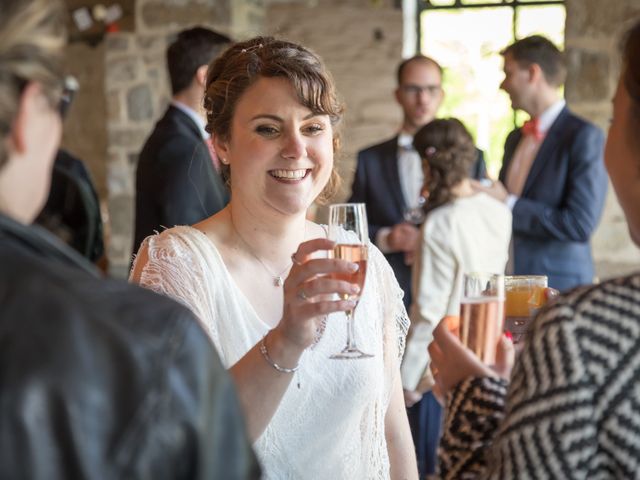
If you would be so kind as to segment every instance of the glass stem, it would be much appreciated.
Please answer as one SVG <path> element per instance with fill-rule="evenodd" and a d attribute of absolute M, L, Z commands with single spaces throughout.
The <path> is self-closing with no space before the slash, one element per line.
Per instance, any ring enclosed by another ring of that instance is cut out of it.
<path fill-rule="evenodd" d="M 349 310 L 345 312 L 347 323 L 347 344 L 346 349 L 350 351 L 358 349 L 355 340 L 354 327 L 353 310 Z"/>

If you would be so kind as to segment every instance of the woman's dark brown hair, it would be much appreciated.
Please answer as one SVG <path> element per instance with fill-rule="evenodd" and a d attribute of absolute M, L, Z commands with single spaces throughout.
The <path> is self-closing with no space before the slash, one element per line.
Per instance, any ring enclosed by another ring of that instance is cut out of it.
<path fill-rule="evenodd" d="M 640 124 L 640 22 L 637 22 L 627 33 L 624 39 L 623 48 L 623 67 L 622 80 L 632 102 L 632 117 L 636 124 L 637 128 Z M 638 137 L 633 137 L 636 141 Z"/>
<path fill-rule="evenodd" d="M 425 168 L 425 188 L 429 194 L 425 207 L 426 213 L 451 201 L 456 197 L 451 190 L 463 180 L 469 177 L 470 170 L 477 157 L 477 153 L 472 137 L 461 122 L 453 117 L 448 119 L 435 119 L 420 129 L 414 137 L 413 145 L 420 155 L 424 165 L 428 166 L 428 172 Z"/>
<path fill-rule="evenodd" d="M 333 80 L 320 58 L 314 53 L 302 46 L 294 43 L 269 37 L 257 37 L 252 39 L 234 44 L 212 63 L 208 71 L 204 104 L 207 114 L 207 131 L 224 141 L 228 141 L 231 135 L 231 125 L 236 106 L 240 98 L 249 87 L 262 77 L 272 78 L 279 77 L 289 80 L 297 93 L 299 102 L 315 114 L 327 114 L 334 128 L 334 154 L 339 148 L 339 139 L 336 127 L 340 120 L 343 112 L 343 106 L 338 100 Z M 329 181 L 319 198 L 319 202 L 326 201 L 334 195 L 340 185 L 340 179 L 334 167 Z M 222 165 L 222 174 L 226 181 L 230 181 L 230 169 L 228 165 Z"/>

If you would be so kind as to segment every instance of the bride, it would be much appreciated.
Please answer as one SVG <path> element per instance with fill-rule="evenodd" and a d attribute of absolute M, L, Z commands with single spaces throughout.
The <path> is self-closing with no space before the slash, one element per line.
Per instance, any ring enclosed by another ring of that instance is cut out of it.
<path fill-rule="evenodd" d="M 328 357 L 342 348 L 346 333 L 344 312 L 355 306 L 351 300 L 336 300 L 337 294 L 357 293 L 357 286 L 332 278 L 328 274 L 352 271 L 358 266 L 347 261 L 326 258 L 334 244 L 326 238 L 325 228 L 304 219 L 307 209 L 317 197 L 326 198 L 336 186 L 333 158 L 337 143 L 336 127 L 342 112 L 332 81 L 320 59 L 302 46 L 261 36 L 232 46 L 209 69 L 205 99 L 210 132 L 233 196 L 228 208 L 192 227 L 178 226 L 146 239 L 137 256 L 131 280 L 176 298 L 189 306 L 200 318 L 235 381 L 245 414 L 248 431 L 268 479 L 418 479 L 415 457 L 404 406 L 399 369 L 408 322 L 400 290 L 387 262 L 371 244 L 367 278 L 355 316 L 356 334 L 364 350 L 376 354 L 369 360 L 332 360 Z"/>

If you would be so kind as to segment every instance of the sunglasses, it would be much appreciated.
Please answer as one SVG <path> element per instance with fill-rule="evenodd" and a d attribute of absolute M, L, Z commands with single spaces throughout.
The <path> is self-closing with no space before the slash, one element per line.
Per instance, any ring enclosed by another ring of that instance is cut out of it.
<path fill-rule="evenodd" d="M 78 81 L 71 75 L 65 76 L 61 83 L 57 85 L 49 85 L 41 82 L 42 90 L 43 95 L 46 97 L 51 107 L 55 109 L 63 118 L 66 113 L 78 89 Z M 35 80 L 30 80 L 19 78 L 19 86 L 18 88 L 21 95 L 28 84 Z"/>

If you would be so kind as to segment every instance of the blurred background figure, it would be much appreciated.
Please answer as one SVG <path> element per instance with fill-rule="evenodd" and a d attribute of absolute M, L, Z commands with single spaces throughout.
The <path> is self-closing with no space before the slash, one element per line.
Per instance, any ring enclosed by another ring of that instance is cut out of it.
<path fill-rule="evenodd" d="M 46 203 L 35 222 L 53 233 L 91 262 L 98 265 L 102 271 L 106 272 L 108 268 L 105 250 L 102 219 L 99 199 L 94 184 L 84 163 L 68 151 L 60 148 L 54 161 L 49 195 Z M 59 106 L 61 117 L 65 116 L 79 87 L 75 78 L 67 75 L 64 80 L 64 88 Z"/>
<path fill-rule="evenodd" d="M 513 253 L 507 273 L 518 275 L 547 275 L 549 286 L 562 291 L 593 282 L 595 276 L 590 242 L 603 210 L 607 188 L 607 178 L 603 162 L 604 134 L 598 127 L 572 113 L 558 91 L 567 76 L 563 55 L 552 42 L 542 36 L 531 36 L 517 41 L 503 50 L 505 78 L 500 87 L 509 94 L 513 108 L 522 110 L 530 115 L 530 120 L 510 133 L 505 142 L 504 158 L 498 181 L 488 187 L 477 183 L 477 188 L 506 203 L 513 210 Z"/>
<path fill-rule="evenodd" d="M 426 460 L 426 473 L 435 474 L 437 448 L 441 421 L 441 409 L 431 392 L 433 380 L 429 370 L 427 348 L 432 339 L 432 331 L 441 319 L 448 315 L 459 315 L 462 280 L 464 273 L 473 272 L 503 273 L 507 262 L 511 229 L 511 212 L 504 204 L 486 194 L 473 191 L 469 173 L 477 157 L 472 137 L 458 119 L 435 119 L 420 129 L 414 136 L 413 145 L 421 157 L 425 182 L 424 189 L 426 217 L 421 229 L 421 237 L 413 268 L 413 301 L 410 312 L 411 324 L 401 370 L 407 405 L 421 400 L 424 394 L 426 405 L 419 409 L 409 409 L 410 418 L 414 424 L 420 422 L 423 430 L 430 433 L 416 439 L 416 445 Z"/>
<path fill-rule="evenodd" d="M 424 202 L 421 192 L 424 183 L 420 156 L 412 144 L 414 134 L 422 127 L 432 121 L 436 116 L 444 97 L 442 86 L 442 67 L 433 59 L 420 54 L 403 61 L 398 65 L 396 75 L 397 86 L 393 96 L 403 112 L 402 124 L 399 133 L 390 139 L 362 150 L 358 154 L 357 166 L 352 185 L 352 192 L 349 202 L 366 203 L 370 238 L 383 253 L 390 264 L 404 293 L 404 302 L 407 309 L 411 306 L 411 267 L 419 241 L 419 225 L 423 219 L 421 213 Z M 482 151 L 476 149 L 476 155 L 469 169 L 469 176 L 480 180 L 487 175 Z M 419 424 L 411 422 L 412 432 L 416 444 L 423 444 L 427 435 L 434 442 L 433 435 L 427 432 Z M 413 407 L 414 413 L 409 412 L 410 419 L 424 418 L 425 409 L 418 404 Z M 422 457 L 419 448 L 417 452 L 421 475 L 425 472 L 426 459 Z"/>
<path fill-rule="evenodd" d="M 440 465 L 442 479 L 560 478 L 565 479 L 631 479 L 639 477 L 640 432 L 635 423 L 640 416 L 638 393 L 640 387 L 640 274 L 634 274 L 579 288 L 557 298 L 536 317 L 530 335 L 513 368 L 513 346 L 504 338 L 499 344 L 497 362 L 493 369 L 485 365 L 449 331 L 444 321 L 437 327 L 429 350 L 437 370 L 436 379 L 442 390 L 449 391 Z M 613 114 L 605 150 L 605 163 L 617 196 L 626 217 L 632 240 L 640 246 L 640 74 L 640 23 L 636 22 L 625 39 L 621 74 L 613 100 Z"/>
<path fill-rule="evenodd" d="M 203 27 L 195 27 L 180 32 L 167 49 L 166 56 L 172 92 L 172 100 L 163 117 L 159 120 L 140 153 L 136 174 L 136 195 L 135 230 L 133 252 L 137 251 L 143 239 L 157 231 L 177 225 L 189 225 L 194 224 L 216 213 L 226 205 L 229 199 L 229 193 L 219 173 L 220 164 L 211 145 L 209 133 L 205 130 L 206 116 L 203 105 L 204 88 L 208 66 L 231 41 L 228 37 Z"/>

